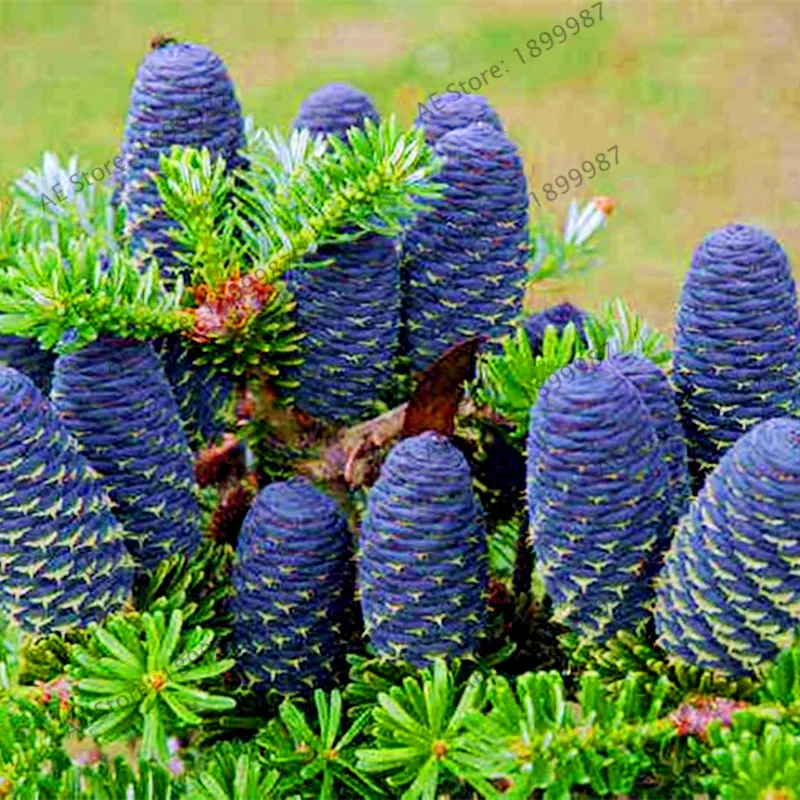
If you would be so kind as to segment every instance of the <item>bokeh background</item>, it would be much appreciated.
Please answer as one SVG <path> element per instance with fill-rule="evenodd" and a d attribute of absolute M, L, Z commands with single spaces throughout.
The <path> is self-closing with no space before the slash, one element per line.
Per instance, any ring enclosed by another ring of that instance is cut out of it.
<path fill-rule="evenodd" d="M 39 161 L 42 150 L 79 155 L 87 167 L 100 166 L 117 154 L 134 73 L 153 36 L 161 32 L 208 45 L 226 60 L 245 113 L 264 126 L 288 127 L 304 95 L 323 83 L 342 79 L 371 94 L 382 114 L 396 112 L 402 124 L 411 124 L 419 101 L 453 81 L 467 80 L 496 64 L 509 71 L 483 89 L 523 154 L 530 184 L 548 210 L 562 216 L 569 200 L 609 194 L 618 205 L 602 238 L 603 265 L 587 276 L 541 291 L 536 306 L 567 297 L 591 309 L 620 294 L 654 326 L 670 334 L 674 307 L 693 247 L 708 231 L 733 220 L 763 225 L 781 240 L 796 269 L 800 263 L 800 2 L 796 0 L 603 0 L 604 21 L 522 65 L 513 48 L 527 54 L 526 41 L 592 4 L 588 0 L 109 0 L 0 0 L 0 188 Z M 540 186 L 613 145 L 619 147 L 619 165 L 550 204 Z"/>

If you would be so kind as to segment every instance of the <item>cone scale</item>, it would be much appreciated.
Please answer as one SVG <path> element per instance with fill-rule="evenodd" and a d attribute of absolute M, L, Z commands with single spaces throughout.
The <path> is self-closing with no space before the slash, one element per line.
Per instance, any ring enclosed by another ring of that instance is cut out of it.
<path fill-rule="evenodd" d="M 0 367 L 0 611 L 9 614 L 27 633 L 46 634 L 65 631 L 75 626 L 84 626 L 121 607 L 129 593 L 133 576 L 133 562 L 123 543 L 123 533 L 94 470 L 88 464 L 47 401 L 28 378 L 16 370 Z"/>
<path fill-rule="evenodd" d="M 463 657 L 474 654 L 485 621 L 486 541 L 482 508 L 472 492 L 471 474 L 464 456 L 442 435 L 429 432 L 397 443 L 385 461 L 378 480 L 370 491 L 361 535 L 358 574 L 365 631 L 378 655 L 405 660 L 417 666 L 426 666 L 436 656 Z"/>
<path fill-rule="evenodd" d="M 547 392 L 542 392 L 531 412 L 528 446 L 527 487 L 531 531 L 537 566 L 555 606 L 555 618 L 591 639 L 607 639 L 620 629 L 631 628 L 646 618 L 652 598 L 650 579 L 658 569 L 660 556 L 669 543 L 669 530 L 665 521 L 668 499 L 667 475 L 658 438 L 645 406 L 635 387 L 621 375 L 595 370 L 572 379 L 560 378 Z"/>
<path fill-rule="evenodd" d="M 496 337 L 507 332 L 522 303 L 528 236 L 526 182 L 521 160 L 513 143 L 500 132 L 485 123 L 478 123 L 445 134 L 436 143 L 434 151 L 446 161 L 436 180 L 445 185 L 444 196 L 430 204 L 431 209 L 417 218 L 404 243 L 404 347 L 413 371 L 422 371 L 450 347 L 462 340 L 477 335 Z"/>
<path fill-rule="evenodd" d="M 259 493 L 243 524 L 237 546 L 237 560 L 231 577 L 236 594 L 231 606 L 234 617 L 233 639 L 236 658 L 251 686 L 260 692 L 272 688 L 285 692 L 307 692 L 311 687 L 326 686 L 344 668 L 345 634 L 354 593 L 351 545 L 346 520 L 334 500 L 301 479 L 270 484 Z"/>
<path fill-rule="evenodd" d="M 102 482 L 115 505 L 116 516 L 124 526 L 128 548 L 146 569 L 153 568 L 167 555 L 177 552 L 192 553 L 200 541 L 200 514 L 194 495 L 194 481 L 192 457 L 171 390 L 158 358 L 150 344 L 118 339 L 99 339 L 76 353 L 60 356 L 55 363 L 52 395 L 53 403 L 65 426 L 77 441 L 88 462 L 100 473 Z"/>
<path fill-rule="evenodd" d="M 691 664 L 735 676 L 750 674 L 762 661 L 771 660 L 780 648 L 790 645 L 800 617 L 800 422 L 786 417 L 763 422 L 743 437 L 729 450 L 708 478 L 688 514 L 682 520 L 660 577 L 655 617 L 661 645 L 674 656 Z"/>

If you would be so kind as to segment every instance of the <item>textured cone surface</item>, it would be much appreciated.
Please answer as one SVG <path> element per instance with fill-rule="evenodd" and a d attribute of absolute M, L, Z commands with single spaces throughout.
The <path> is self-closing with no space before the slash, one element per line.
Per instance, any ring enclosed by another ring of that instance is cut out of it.
<path fill-rule="evenodd" d="M 200 45 L 179 42 L 149 52 L 139 67 L 132 91 L 128 119 L 122 146 L 121 202 L 127 206 L 126 224 L 134 249 L 155 250 L 165 274 L 179 263 L 172 254 L 173 244 L 166 232 L 175 225 L 160 209 L 160 197 L 148 172 L 158 172 L 160 154 L 169 154 L 173 145 L 209 148 L 212 159 L 222 155 L 230 169 L 244 164 L 237 152 L 244 144 L 244 124 L 232 82 L 223 61 L 210 50 Z"/>
<path fill-rule="evenodd" d="M 683 517 L 660 577 L 655 617 L 661 644 L 673 655 L 689 663 L 737 676 L 749 673 L 761 662 L 772 659 L 780 648 L 790 645 L 800 617 L 800 422 L 786 417 L 763 422 L 734 444 L 708 478 L 688 514 Z"/>
<path fill-rule="evenodd" d="M 447 160 L 436 180 L 445 185 L 443 198 L 430 204 L 432 210 L 418 216 L 405 241 L 404 298 L 405 346 L 413 371 L 422 371 L 451 346 L 464 339 L 479 335 L 498 336 L 508 332 L 511 320 L 518 314 L 522 299 L 528 236 L 526 184 L 522 163 L 515 146 L 500 132 L 482 122 L 445 134 L 435 145 L 435 152 Z"/>
<path fill-rule="evenodd" d="M 368 118 L 377 123 L 379 119 L 377 112 L 368 96 L 345 83 L 332 83 L 322 87 L 311 94 L 303 101 L 293 125 L 295 129 L 307 128 L 314 134 L 334 134 L 346 140 L 346 131 L 352 127 L 363 128 L 364 120 Z"/>
<path fill-rule="evenodd" d="M 325 420 L 352 421 L 369 415 L 379 394 L 392 385 L 394 360 L 397 354 L 400 323 L 400 285 L 399 256 L 394 240 L 373 234 L 369 234 L 353 242 L 319 248 L 314 260 L 332 259 L 331 265 L 316 269 L 295 270 L 287 277 L 297 300 L 296 318 L 299 328 L 307 334 L 301 344 L 304 362 L 289 372 L 299 383 L 295 396 L 297 404 L 314 416 Z M 352 125 L 363 125 L 364 118 L 379 119 L 368 97 L 344 84 L 331 84 L 315 92 L 304 102 L 294 126 L 341 135 Z"/>
<path fill-rule="evenodd" d="M 20 337 L 1 335 L 0 340 L 0 367 L 9 367 L 20 371 L 27 375 L 40 390 L 45 394 L 49 393 L 53 365 L 56 357 L 49 351 L 42 350 L 36 341 Z"/>
<path fill-rule="evenodd" d="M 85 625 L 122 606 L 131 588 L 133 560 L 123 544 L 123 531 L 110 510 L 110 504 L 99 481 L 47 401 L 28 378 L 16 370 L 0 367 L 0 611 L 11 615 L 28 633 L 43 634 L 62 631 L 76 625 Z"/>
<path fill-rule="evenodd" d="M 556 618 L 591 639 L 607 639 L 620 629 L 631 628 L 646 618 L 651 599 L 650 578 L 657 571 L 662 553 L 669 543 L 669 529 L 665 520 L 668 493 L 667 474 L 656 432 L 637 389 L 622 376 L 595 370 L 571 380 L 558 376 L 532 409 L 528 445 L 528 502 L 532 537 L 538 568 L 556 608 Z"/>
<path fill-rule="evenodd" d="M 245 161 L 236 152 L 244 146 L 244 123 L 231 79 L 222 60 L 210 50 L 202 46 L 188 43 L 168 45 L 149 52 L 139 68 L 132 91 L 128 119 L 122 145 L 123 166 L 121 171 L 119 201 L 127 206 L 126 227 L 134 251 L 156 252 L 165 279 L 181 267 L 168 232 L 178 226 L 162 210 L 160 196 L 149 173 L 159 171 L 159 156 L 170 152 L 174 144 L 209 149 L 212 160 L 222 155 L 230 169 L 243 166 Z M 212 424 L 209 437 L 207 418 L 213 419 L 220 411 L 227 395 L 225 380 L 204 367 L 194 365 L 188 353 L 178 352 L 184 345 L 176 336 L 159 343 L 167 374 L 189 435 L 197 447 L 202 438 L 211 438 L 220 431 Z"/>
<path fill-rule="evenodd" d="M 127 546 L 146 569 L 153 568 L 167 555 L 177 552 L 191 553 L 200 542 L 199 509 L 195 500 L 192 457 L 173 396 L 158 358 L 150 345 L 104 338 L 73 354 L 59 356 L 55 365 L 52 396 L 57 411 L 89 462 L 100 473 L 102 482 L 115 505 L 116 517 L 124 524 Z"/>
<path fill-rule="evenodd" d="M 461 452 L 440 434 L 429 432 L 400 441 L 390 452 L 370 493 L 361 536 L 358 578 L 365 629 L 378 654 L 401 659 L 422 667 L 438 656 L 460 657 L 472 654 L 484 626 L 486 575 L 486 538 L 482 510 L 472 491 L 470 468 Z"/>
<path fill-rule="evenodd" d="M 327 686 L 344 665 L 345 645 L 344 627 L 354 594 L 352 556 L 346 520 L 334 500 L 303 480 L 272 483 L 260 492 L 243 523 L 237 546 L 237 560 L 231 577 L 236 594 L 231 606 L 234 616 L 234 644 L 237 661 L 254 687 L 262 690 L 273 688 L 283 692 L 304 692 L 315 686 Z"/>
<path fill-rule="evenodd" d="M 585 312 L 569 303 L 563 303 L 533 314 L 523 321 L 523 326 L 528 336 L 532 352 L 535 356 L 541 354 L 545 331 L 548 325 L 553 325 L 560 335 L 569 322 L 573 323 L 581 340 L 586 343 L 583 327 L 587 317 Z"/>
<path fill-rule="evenodd" d="M 776 240 L 759 228 L 733 224 L 709 235 L 696 249 L 681 294 L 675 334 L 674 378 L 689 446 L 690 467 L 696 483 L 716 465 L 726 450 L 744 433 L 765 419 L 800 414 L 800 323 L 795 286 L 786 255 Z"/>
<path fill-rule="evenodd" d="M 612 370 L 632 383 L 643 400 L 661 445 L 663 457 L 666 464 L 669 490 L 667 523 L 671 528 L 688 509 L 690 490 L 686 442 L 675 394 L 664 373 L 648 358 L 630 353 L 613 356 L 600 364 L 600 370 Z"/>
<path fill-rule="evenodd" d="M 153 344 L 161 360 L 164 371 L 169 380 L 188 439 L 193 450 L 199 451 L 210 442 L 217 440 L 224 433 L 223 411 L 233 393 L 233 384 L 230 376 L 220 373 L 212 375 L 208 367 L 196 365 L 193 360 L 193 345 L 189 343 L 178 333 L 157 340 Z"/>
<path fill-rule="evenodd" d="M 479 122 L 486 123 L 502 133 L 503 129 L 499 116 L 483 96 L 457 93 L 446 93 L 432 99 L 426 104 L 421 104 L 415 123 L 416 126 L 424 128 L 427 141 L 432 143 L 451 131 Z"/>

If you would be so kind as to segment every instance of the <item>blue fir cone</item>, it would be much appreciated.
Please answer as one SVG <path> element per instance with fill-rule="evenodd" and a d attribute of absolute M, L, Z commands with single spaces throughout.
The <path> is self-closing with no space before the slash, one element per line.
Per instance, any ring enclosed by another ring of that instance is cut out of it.
<path fill-rule="evenodd" d="M 225 427 L 223 413 L 233 397 L 234 383 L 230 375 L 223 373 L 212 373 L 208 368 L 195 365 L 195 351 L 199 346 L 187 341 L 177 333 L 154 341 L 153 345 L 161 360 L 164 371 L 169 381 L 190 446 L 196 453 L 221 436 Z"/>
<path fill-rule="evenodd" d="M 75 626 L 84 626 L 121 607 L 129 593 L 133 576 L 133 562 L 123 543 L 123 531 L 110 510 L 110 503 L 93 471 L 46 400 L 28 377 L 13 369 L 0 367 L 0 573 L 0 609 L 29 633 L 38 635 L 65 631 Z"/>
<path fill-rule="evenodd" d="M 470 469 L 462 453 L 443 436 L 432 431 L 401 441 L 392 449 L 382 467 L 379 479 L 370 491 L 361 535 L 358 579 L 365 631 L 378 655 L 405 660 L 420 668 L 438 656 L 463 657 L 473 655 L 485 623 L 486 559 L 486 536 L 481 505 L 473 494 Z"/>
<path fill-rule="evenodd" d="M 363 128 L 365 118 L 377 123 L 379 116 L 369 96 L 345 83 L 330 83 L 311 93 L 302 103 L 293 124 L 294 129 L 306 128 L 314 134 L 333 134 L 345 140 L 347 130 L 352 127 Z"/>
<path fill-rule="evenodd" d="M 497 113 L 484 96 L 455 92 L 450 92 L 430 98 L 426 103 L 421 103 L 415 122 L 415 126 L 424 128 L 426 140 L 432 144 L 448 132 L 480 122 L 484 122 L 502 133 L 503 126 Z"/>
<path fill-rule="evenodd" d="M 45 395 L 49 393 L 53 365 L 56 357 L 49 351 L 41 349 L 35 340 L 20 337 L 1 335 L 0 340 L 0 367 L 9 367 L 21 371 L 30 378 L 33 382 Z"/>
<path fill-rule="evenodd" d="M 192 43 L 173 43 L 150 51 L 139 68 L 132 91 L 128 119 L 121 150 L 123 160 L 118 200 L 127 207 L 126 228 L 134 252 L 152 253 L 157 257 L 165 280 L 173 279 L 181 267 L 169 232 L 178 226 L 163 212 L 161 200 L 151 176 L 159 171 L 159 156 L 170 152 L 174 144 L 209 149 L 212 159 L 222 156 L 230 169 L 246 166 L 238 151 L 244 146 L 244 123 L 232 81 L 222 60 L 208 48 Z M 230 393 L 230 384 L 222 375 L 212 375 L 208 368 L 195 365 L 185 343 L 176 335 L 158 341 L 155 346 L 161 355 L 190 439 L 196 448 L 221 434 L 222 426 L 216 421 Z"/>
<path fill-rule="evenodd" d="M 315 269 L 298 269 L 288 275 L 288 282 L 296 298 L 296 319 L 300 329 L 308 334 L 301 344 L 304 361 L 290 372 L 299 383 L 295 395 L 297 405 L 322 420 L 350 422 L 369 415 L 378 396 L 392 385 L 400 330 L 400 283 L 399 258 L 396 242 L 373 233 L 353 242 L 319 248 L 314 261 L 332 259 L 331 265 Z M 294 126 L 342 136 L 349 126 L 362 125 L 365 118 L 377 121 L 377 114 L 367 96 L 344 84 L 332 84 L 318 90 L 304 102 Z"/>
<path fill-rule="evenodd" d="M 60 356 L 55 363 L 52 400 L 65 426 L 75 438 L 89 463 L 100 473 L 102 482 L 115 505 L 115 513 L 124 526 L 127 546 L 145 569 L 152 569 L 167 555 L 177 552 L 192 553 L 201 540 L 200 513 L 194 494 L 194 478 L 192 457 L 171 390 L 152 346 L 145 343 L 106 338 L 99 339 L 76 353 Z"/>
<path fill-rule="evenodd" d="M 632 628 L 647 617 L 652 598 L 650 579 L 657 571 L 662 553 L 669 543 L 669 528 L 665 520 L 668 501 L 668 477 L 656 431 L 643 401 L 633 383 L 615 372 L 595 369 L 568 381 L 564 380 L 541 394 L 531 412 L 528 446 L 527 487 L 531 532 L 538 570 L 555 605 L 555 619 L 579 631 L 587 639 L 605 640 L 621 629 Z"/>
<path fill-rule="evenodd" d="M 800 322 L 795 285 L 786 254 L 776 239 L 757 227 L 736 224 L 712 232 L 696 249 L 683 287 L 677 317 L 674 359 L 674 379 L 688 441 L 691 472 L 697 486 L 730 446 L 761 421 L 774 417 L 800 415 Z"/>
<path fill-rule="evenodd" d="M 345 665 L 347 615 L 352 607 L 354 593 L 351 543 L 346 520 L 334 500 L 300 478 L 271 484 L 259 493 L 243 524 L 237 546 L 237 559 L 231 575 L 236 597 L 231 601 L 234 618 L 233 638 L 236 658 L 250 684 L 259 692 L 273 688 L 283 692 L 305 692 L 314 687 L 326 687 Z"/>
<path fill-rule="evenodd" d="M 599 369 L 606 371 L 612 371 L 626 379 L 636 388 L 645 405 L 658 437 L 667 471 L 668 485 L 668 512 L 667 523 L 672 528 L 688 509 L 690 494 L 690 484 L 688 468 L 686 439 L 675 394 L 665 374 L 648 358 L 632 353 L 623 353 L 600 362 Z"/>
<path fill-rule="evenodd" d="M 791 644 L 800 616 L 800 430 L 800 420 L 779 418 L 760 423 L 732 446 L 708 478 L 688 514 L 682 520 L 659 580 L 655 618 L 660 643 L 670 654 L 690 664 L 736 676 L 749 674 L 763 661 L 772 659 L 780 649 Z"/>
<path fill-rule="evenodd" d="M 444 197 L 431 203 L 431 210 L 418 216 L 405 241 L 404 298 L 405 347 L 413 371 L 422 371 L 451 346 L 464 339 L 477 335 L 496 337 L 508 332 L 511 321 L 517 316 L 523 298 L 528 239 L 528 204 L 523 166 L 514 144 L 502 133 L 482 122 L 449 132 L 437 141 L 434 151 L 446 161 L 436 180 L 445 185 Z"/>
<path fill-rule="evenodd" d="M 572 322 L 575 326 L 580 339 L 587 345 L 587 341 L 584 332 L 584 326 L 589 316 L 582 310 L 567 302 L 547 308 L 544 310 L 533 314 L 523 320 L 522 324 L 527 334 L 533 354 L 540 356 L 546 327 L 552 324 L 560 335 L 568 323 Z"/>
<path fill-rule="evenodd" d="M 156 253 L 165 277 L 170 277 L 179 266 L 168 231 L 177 226 L 163 212 L 159 195 L 150 174 L 159 172 L 159 155 L 169 153 L 174 145 L 208 148 L 213 159 L 222 155 L 229 168 L 244 166 L 244 159 L 238 152 L 244 145 L 244 123 L 231 79 L 222 60 L 208 48 L 193 43 L 172 43 L 149 52 L 139 67 L 132 91 L 127 124 L 122 143 L 122 166 L 120 202 L 127 207 L 126 232 L 131 238 L 133 249 Z"/>

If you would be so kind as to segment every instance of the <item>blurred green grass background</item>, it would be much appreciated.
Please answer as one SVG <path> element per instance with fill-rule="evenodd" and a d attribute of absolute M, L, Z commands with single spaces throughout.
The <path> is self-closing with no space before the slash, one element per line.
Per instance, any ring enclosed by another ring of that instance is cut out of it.
<path fill-rule="evenodd" d="M 513 48 L 527 54 L 526 41 L 592 4 L 578 0 L 216 0 L 0 0 L 0 186 L 5 186 L 49 149 L 65 157 L 76 152 L 89 167 L 103 164 L 117 153 L 134 74 L 153 34 L 166 33 L 208 45 L 223 57 L 235 82 L 244 111 L 262 125 L 288 127 L 304 95 L 323 83 L 342 79 L 371 94 L 383 115 L 394 111 L 408 125 L 425 95 L 499 64 L 504 75 L 481 90 L 500 113 L 525 162 L 529 181 L 547 210 L 562 216 L 569 200 L 609 194 L 618 206 L 602 239 L 603 267 L 587 276 L 538 294 L 536 306 L 567 297 L 590 308 L 621 294 L 656 327 L 671 334 L 673 310 L 694 245 L 710 230 L 733 220 L 762 225 L 779 238 L 797 267 L 800 250 L 800 4 L 795 0 L 651 0 L 604 0 L 604 21 L 522 65 Z M 619 165 L 550 204 L 540 186 L 613 145 L 619 146 Z"/>

